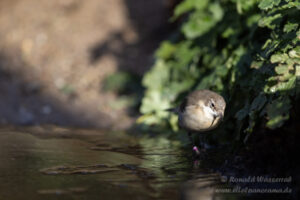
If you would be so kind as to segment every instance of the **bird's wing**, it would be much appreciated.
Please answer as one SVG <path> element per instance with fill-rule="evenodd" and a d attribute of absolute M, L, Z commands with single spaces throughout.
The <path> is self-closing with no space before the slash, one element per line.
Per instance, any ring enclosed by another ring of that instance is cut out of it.
<path fill-rule="evenodd" d="M 173 112 L 177 114 L 182 113 L 184 113 L 186 109 L 186 108 L 188 105 L 188 98 L 185 98 L 181 104 L 180 103 L 179 107 L 171 108 L 164 110 L 166 111 Z"/>

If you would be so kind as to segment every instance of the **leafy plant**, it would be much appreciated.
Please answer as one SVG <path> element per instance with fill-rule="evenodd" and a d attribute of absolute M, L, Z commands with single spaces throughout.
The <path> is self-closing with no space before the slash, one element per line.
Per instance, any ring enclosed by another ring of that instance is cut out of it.
<path fill-rule="evenodd" d="M 113 109 L 118 110 L 126 108 L 130 108 L 135 110 L 138 109 L 139 103 L 140 105 L 141 97 L 143 92 L 143 88 L 141 86 L 141 79 L 139 76 L 128 72 L 122 71 L 115 73 L 108 76 L 104 79 L 103 83 L 103 87 L 102 89 L 107 92 L 111 91 L 117 94 L 118 94 L 118 98 L 114 101 L 109 102 L 109 106 Z"/>
<path fill-rule="evenodd" d="M 143 115 L 137 122 L 150 126 L 157 126 L 162 128 L 171 126 L 175 130 L 177 130 L 176 120 L 165 109 L 176 106 L 188 92 L 197 89 L 211 89 L 223 95 L 227 101 L 226 120 L 226 129 L 232 132 L 234 128 L 238 134 L 246 133 L 245 140 L 259 123 L 270 129 L 275 129 L 282 126 L 290 117 L 290 111 L 299 97 L 300 55 L 300 31 L 299 27 L 300 17 L 300 1 L 282 0 L 185 0 L 176 7 L 172 20 L 176 20 L 180 17 L 185 19 L 181 27 L 181 35 L 174 40 L 164 41 L 156 53 L 156 62 L 152 69 L 144 76 L 143 85 L 146 89 L 140 110 Z"/>

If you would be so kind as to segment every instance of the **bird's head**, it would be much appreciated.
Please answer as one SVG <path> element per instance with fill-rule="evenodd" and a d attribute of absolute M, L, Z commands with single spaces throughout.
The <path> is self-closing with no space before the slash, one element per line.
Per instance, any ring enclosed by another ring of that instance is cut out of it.
<path fill-rule="evenodd" d="M 208 94 L 205 98 L 204 105 L 204 112 L 206 112 L 206 114 L 211 115 L 213 118 L 213 120 L 211 124 L 212 128 L 216 126 L 222 120 L 224 116 L 224 112 L 226 107 L 226 103 L 222 96 L 219 95 L 215 93 L 210 93 L 212 94 Z"/>
<path fill-rule="evenodd" d="M 183 103 L 180 105 L 178 115 L 179 113 L 179 122 L 180 126 L 189 130 L 200 131 L 205 131 L 210 130 L 216 127 L 222 121 L 224 114 L 226 103 L 222 96 L 212 91 L 208 90 L 196 90 L 189 94 Z"/>

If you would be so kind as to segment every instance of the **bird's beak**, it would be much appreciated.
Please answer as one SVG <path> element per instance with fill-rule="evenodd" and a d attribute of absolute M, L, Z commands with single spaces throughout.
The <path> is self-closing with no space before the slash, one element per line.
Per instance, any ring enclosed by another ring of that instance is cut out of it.
<path fill-rule="evenodd" d="M 224 113 L 223 112 L 219 112 L 219 113 L 213 115 L 213 119 L 214 118 L 211 125 L 212 126 L 217 118 L 220 118 L 221 122 L 223 119 Z"/>
<path fill-rule="evenodd" d="M 220 118 L 220 120 L 223 120 L 224 114 L 223 112 L 219 112 L 213 115 L 215 121 L 216 118 Z"/>
<path fill-rule="evenodd" d="M 218 117 L 221 119 L 219 120 L 223 120 L 224 114 L 223 112 L 220 112 L 215 116 Z"/>

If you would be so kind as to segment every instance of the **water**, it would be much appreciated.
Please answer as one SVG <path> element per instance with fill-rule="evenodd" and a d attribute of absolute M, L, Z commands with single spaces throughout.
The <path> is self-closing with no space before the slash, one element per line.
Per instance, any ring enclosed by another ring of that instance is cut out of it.
<path fill-rule="evenodd" d="M 20 199 L 109 199 L 188 199 L 192 200 L 201 199 L 222 199 L 226 196 L 214 194 L 214 188 L 219 184 L 219 176 L 201 168 L 201 163 L 192 161 L 187 152 L 182 149 L 178 141 L 171 141 L 161 136 L 155 137 L 137 137 L 122 132 L 112 133 L 103 132 L 98 130 L 89 130 L 67 129 L 52 126 L 42 127 L 37 126 L 26 128 L 0 128 L 0 199 L 7 199 L 11 200 Z"/>

